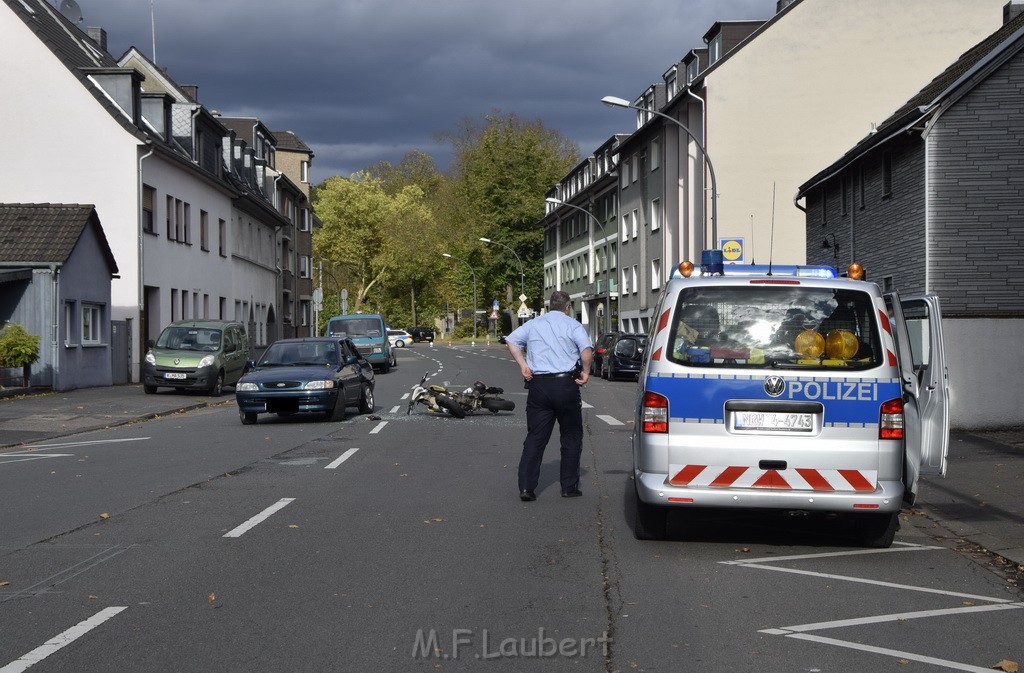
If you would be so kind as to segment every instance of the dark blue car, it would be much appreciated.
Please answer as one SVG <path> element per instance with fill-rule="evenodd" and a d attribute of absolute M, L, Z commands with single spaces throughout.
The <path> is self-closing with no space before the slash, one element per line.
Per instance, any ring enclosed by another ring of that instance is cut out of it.
<path fill-rule="evenodd" d="M 234 388 L 242 424 L 255 424 L 260 413 L 274 413 L 281 417 L 299 413 L 318 413 L 333 421 L 343 420 L 347 406 L 356 406 L 361 413 L 371 413 L 374 407 L 374 375 L 372 367 L 349 338 L 324 338 L 281 339 L 268 347 L 258 362 L 250 362 L 250 371 L 243 375 Z"/>
<path fill-rule="evenodd" d="M 647 349 L 647 336 L 634 334 L 616 334 L 609 344 L 603 358 L 602 377 L 611 380 L 622 378 L 637 378 L 642 367 L 645 353 Z"/>

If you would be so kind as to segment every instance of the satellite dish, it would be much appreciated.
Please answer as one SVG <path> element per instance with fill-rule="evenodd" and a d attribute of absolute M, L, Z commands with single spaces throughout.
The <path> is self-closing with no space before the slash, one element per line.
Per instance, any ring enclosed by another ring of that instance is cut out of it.
<path fill-rule="evenodd" d="M 62 14 L 69 20 L 77 24 L 83 20 L 82 12 L 78 4 L 75 0 L 62 0 L 59 9 Z"/>

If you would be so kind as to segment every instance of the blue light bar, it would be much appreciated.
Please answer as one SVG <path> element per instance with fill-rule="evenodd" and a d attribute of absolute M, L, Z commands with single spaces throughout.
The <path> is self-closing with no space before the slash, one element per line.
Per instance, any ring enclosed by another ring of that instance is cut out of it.
<path fill-rule="evenodd" d="M 769 269 L 772 276 L 813 278 L 824 279 L 832 279 L 838 277 L 836 269 L 830 266 L 790 265 L 742 264 L 724 264 L 722 269 L 724 277 L 755 276 L 769 277 Z M 677 265 L 672 274 L 672 278 L 682 278 Z M 693 277 L 701 277 L 697 273 Z"/>

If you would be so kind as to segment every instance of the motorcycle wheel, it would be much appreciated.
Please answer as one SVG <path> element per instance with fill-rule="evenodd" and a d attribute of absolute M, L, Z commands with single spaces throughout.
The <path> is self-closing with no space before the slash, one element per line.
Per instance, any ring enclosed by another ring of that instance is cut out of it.
<path fill-rule="evenodd" d="M 439 394 L 436 397 L 437 404 L 448 412 L 452 416 L 460 419 L 465 417 L 466 413 L 464 409 L 453 399 L 449 395 Z"/>
<path fill-rule="evenodd" d="M 484 409 L 496 414 L 500 411 L 513 411 L 515 408 L 515 403 L 512 401 L 499 398 L 485 398 L 481 401 Z"/>

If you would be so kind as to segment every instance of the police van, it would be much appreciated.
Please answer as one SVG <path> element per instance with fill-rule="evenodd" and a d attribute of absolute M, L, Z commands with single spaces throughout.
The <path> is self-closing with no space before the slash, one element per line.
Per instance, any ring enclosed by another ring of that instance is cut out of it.
<path fill-rule="evenodd" d="M 854 263 L 843 277 L 828 266 L 722 265 L 720 251 L 707 251 L 698 268 L 691 262 L 680 263 L 659 298 L 643 370 L 632 439 L 636 501 L 634 532 L 638 539 L 663 539 L 669 511 L 714 508 L 828 513 L 852 516 L 858 544 L 883 548 L 892 545 L 902 504 L 915 502 L 919 474 L 945 474 L 948 442 L 948 386 L 937 296 L 900 297 L 864 280 L 863 268 Z"/>

